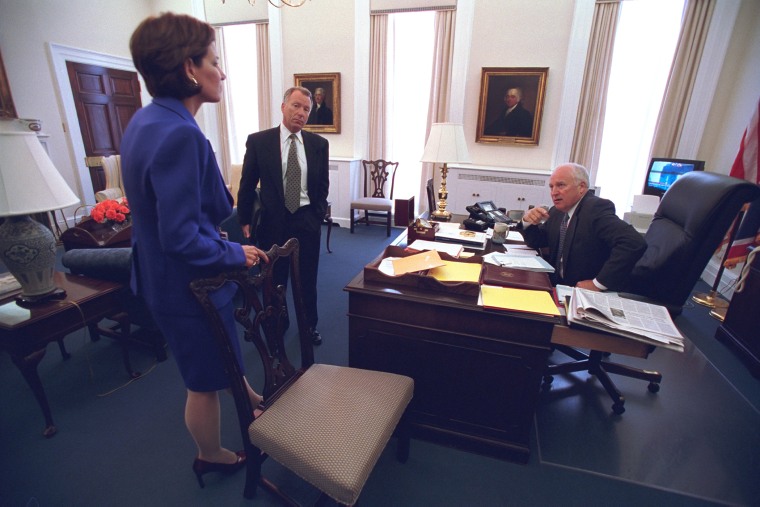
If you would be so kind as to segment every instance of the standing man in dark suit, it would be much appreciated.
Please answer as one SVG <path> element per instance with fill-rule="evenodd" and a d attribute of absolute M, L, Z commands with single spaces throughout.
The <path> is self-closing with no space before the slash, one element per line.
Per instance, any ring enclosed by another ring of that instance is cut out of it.
<path fill-rule="evenodd" d="M 554 282 L 596 291 L 610 290 L 619 291 L 625 289 L 631 271 L 646 249 L 646 243 L 641 235 L 630 225 L 621 220 L 615 213 L 615 203 L 588 193 L 588 172 L 582 165 L 568 163 L 559 166 L 554 170 L 550 179 L 551 198 L 555 206 L 548 211 L 538 206 L 526 212 L 522 220 L 522 234 L 528 246 L 535 248 L 549 247 L 548 261 L 555 267 Z M 565 224 L 564 239 L 562 238 L 563 220 Z"/>
<path fill-rule="evenodd" d="M 249 238 L 255 231 L 255 238 L 261 248 L 266 250 L 275 244 L 282 244 L 291 237 L 297 238 L 300 245 L 299 263 L 307 322 L 315 346 L 321 344 L 321 337 L 316 327 L 318 321 L 317 304 L 317 277 L 321 239 L 321 225 L 326 213 L 329 188 L 329 144 L 325 138 L 302 130 L 307 121 L 312 105 L 310 90 L 302 87 L 292 87 L 285 92 L 281 107 L 282 121 L 280 126 L 250 135 L 247 140 L 238 199 L 238 215 L 244 237 Z M 289 264 L 282 262 L 275 265 L 275 283 L 287 284 Z M 254 204 L 260 199 L 261 219 L 259 224 L 252 224 Z M 260 192 L 255 191 L 260 184 Z"/>
<path fill-rule="evenodd" d="M 309 115 L 307 123 L 309 125 L 333 125 L 333 111 L 324 103 L 325 93 L 325 89 L 320 87 L 315 89 L 314 96 L 314 106 Z"/>
<path fill-rule="evenodd" d="M 497 118 L 484 131 L 484 135 L 492 135 L 514 137 L 532 137 L 533 131 L 533 115 L 522 105 L 522 90 L 519 88 L 509 88 L 505 94 L 504 98 L 505 106 Z"/>

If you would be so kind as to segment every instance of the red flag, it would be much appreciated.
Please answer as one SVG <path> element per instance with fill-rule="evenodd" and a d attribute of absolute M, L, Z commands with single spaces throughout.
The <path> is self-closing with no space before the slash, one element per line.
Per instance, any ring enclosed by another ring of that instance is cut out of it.
<path fill-rule="evenodd" d="M 760 138 L 760 130 L 758 126 L 758 120 L 760 116 L 760 99 L 742 138 L 739 151 L 730 172 L 731 176 L 746 180 L 760 185 L 758 149 Z M 748 246 L 760 246 L 760 198 L 750 204 L 745 213 L 736 235 L 735 239 L 730 248 L 724 264 L 729 268 L 744 261 L 748 254 Z"/>

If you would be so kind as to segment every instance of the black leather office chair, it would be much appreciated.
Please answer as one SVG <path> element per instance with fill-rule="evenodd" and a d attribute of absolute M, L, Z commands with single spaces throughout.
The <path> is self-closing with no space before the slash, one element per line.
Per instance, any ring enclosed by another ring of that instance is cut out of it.
<path fill-rule="evenodd" d="M 744 203 L 755 200 L 760 194 L 760 187 L 743 180 L 714 173 L 700 171 L 689 173 L 679 178 L 664 195 L 646 234 L 647 249 L 632 271 L 628 292 L 624 296 L 666 306 L 672 315 L 680 314 L 696 283 Z M 607 374 L 612 373 L 648 381 L 650 392 L 658 392 L 662 375 L 658 372 L 643 370 L 607 361 L 605 351 L 591 350 L 588 354 L 564 345 L 558 345 L 554 348 L 572 357 L 575 361 L 547 366 L 544 379 L 545 386 L 551 384 L 554 374 L 587 371 L 597 377 L 613 400 L 613 411 L 621 415 L 624 411 L 624 398 Z"/>
<path fill-rule="evenodd" d="M 632 273 L 628 292 L 667 307 L 674 316 L 680 314 L 696 283 L 744 203 L 752 201 L 760 196 L 760 187 L 744 180 L 709 172 L 698 171 L 686 174 L 677 180 L 663 197 L 646 234 L 647 250 L 635 266 Z"/>

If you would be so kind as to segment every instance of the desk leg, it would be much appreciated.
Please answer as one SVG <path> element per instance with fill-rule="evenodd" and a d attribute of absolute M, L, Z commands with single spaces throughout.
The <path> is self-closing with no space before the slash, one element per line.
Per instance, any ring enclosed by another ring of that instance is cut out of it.
<path fill-rule="evenodd" d="M 52 414 L 49 405 L 37 368 L 46 351 L 44 347 L 43 349 L 36 351 L 25 357 L 14 354 L 10 354 L 14 363 L 19 369 L 30 387 L 42 410 L 46 425 L 43 435 L 47 438 L 52 437 L 57 431 L 52 418 Z"/>

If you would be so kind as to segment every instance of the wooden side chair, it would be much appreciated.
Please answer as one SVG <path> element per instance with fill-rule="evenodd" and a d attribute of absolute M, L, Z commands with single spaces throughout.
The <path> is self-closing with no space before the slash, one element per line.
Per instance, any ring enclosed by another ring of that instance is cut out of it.
<path fill-rule="evenodd" d="M 261 475 L 262 462 L 269 456 L 343 506 L 354 504 L 383 449 L 398 426 L 398 459 L 403 462 L 408 458 L 409 439 L 405 424 L 399 424 L 413 393 L 414 381 L 410 378 L 396 374 L 315 363 L 311 340 L 305 321 L 298 264 L 298 241 L 292 237 L 282 247 L 275 245 L 267 252 L 270 262 L 262 265 L 259 275 L 243 269 L 192 282 L 190 287 L 210 319 L 230 380 L 247 460 L 244 496 L 252 499 L 259 484 L 292 505 L 294 500 Z M 231 341 L 239 337 L 229 336 L 212 299 L 216 290 L 228 283 L 234 283 L 240 291 L 236 300 L 235 319 L 247 342 L 252 342 L 258 351 L 264 368 L 263 413 L 255 415 Z M 288 317 L 285 287 L 273 284 L 273 267 L 278 262 L 290 262 L 291 286 L 300 345 L 301 367 L 295 367 L 288 358 L 284 341 L 285 321 Z"/>
<path fill-rule="evenodd" d="M 396 171 L 399 163 L 382 160 L 362 160 L 364 174 L 363 197 L 353 200 L 350 204 L 350 232 L 353 233 L 355 224 L 363 223 L 369 226 L 370 224 L 386 225 L 387 236 L 390 236 L 391 222 L 391 217 L 393 209 L 393 195 Z M 386 195 L 386 187 L 390 177 L 390 193 Z M 355 218 L 354 210 L 359 211 L 359 217 Z"/>

